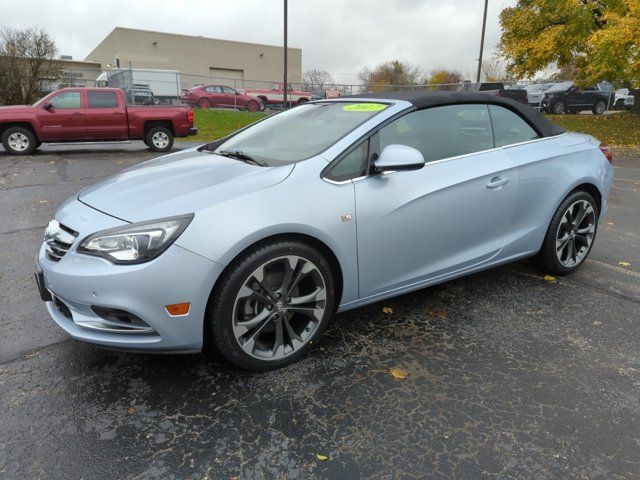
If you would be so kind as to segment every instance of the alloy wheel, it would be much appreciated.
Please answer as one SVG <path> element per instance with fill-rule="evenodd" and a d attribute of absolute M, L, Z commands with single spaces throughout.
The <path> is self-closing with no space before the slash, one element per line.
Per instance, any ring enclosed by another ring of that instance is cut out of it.
<path fill-rule="evenodd" d="M 29 138 L 22 133 L 16 132 L 9 135 L 8 140 L 8 146 L 15 151 L 23 152 L 29 148 Z"/>
<path fill-rule="evenodd" d="M 155 147 L 161 149 L 166 147 L 169 143 L 169 136 L 164 132 L 159 131 L 153 134 L 152 138 L 152 142 Z"/>
<path fill-rule="evenodd" d="M 326 299 L 326 282 L 317 266 L 308 259 L 295 255 L 288 255 L 272 259 L 262 264 L 245 280 L 236 297 L 233 309 L 233 331 L 235 339 L 246 354 L 262 360 L 279 360 L 292 354 L 308 343 L 319 326 L 325 315 Z"/>
<path fill-rule="evenodd" d="M 595 109 L 596 113 L 599 114 L 603 114 L 606 110 L 606 104 L 604 101 L 600 101 L 596 104 Z"/>
<path fill-rule="evenodd" d="M 596 223 L 596 215 L 594 207 L 586 200 L 578 200 L 567 209 L 563 215 L 558 228 L 556 236 L 556 256 L 561 265 L 567 268 L 575 267 L 585 259 L 591 247 L 595 235 Z"/>

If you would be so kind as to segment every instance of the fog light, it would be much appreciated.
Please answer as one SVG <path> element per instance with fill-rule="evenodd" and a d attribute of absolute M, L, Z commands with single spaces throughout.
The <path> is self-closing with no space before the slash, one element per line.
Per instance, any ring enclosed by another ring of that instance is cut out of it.
<path fill-rule="evenodd" d="M 166 311 L 172 316 L 179 316 L 188 314 L 190 309 L 190 302 L 181 303 L 173 304 L 165 306 Z"/>

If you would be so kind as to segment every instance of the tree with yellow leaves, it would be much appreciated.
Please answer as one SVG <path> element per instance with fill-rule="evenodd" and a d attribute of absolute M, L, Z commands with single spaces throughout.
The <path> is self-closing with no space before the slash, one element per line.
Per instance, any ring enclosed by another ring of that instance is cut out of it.
<path fill-rule="evenodd" d="M 499 49 L 508 62 L 508 68 L 517 77 L 531 77 L 541 70 L 554 65 L 561 69 L 575 65 L 576 82 L 583 85 L 596 83 L 600 81 L 622 81 L 636 88 L 640 86 L 640 0 L 519 0 L 514 7 L 505 8 L 500 15 L 500 21 L 503 31 L 499 45 Z"/>

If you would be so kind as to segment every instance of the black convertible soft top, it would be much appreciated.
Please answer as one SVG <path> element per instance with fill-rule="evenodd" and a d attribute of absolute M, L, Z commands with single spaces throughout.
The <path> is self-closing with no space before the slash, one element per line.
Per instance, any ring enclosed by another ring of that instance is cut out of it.
<path fill-rule="evenodd" d="M 552 123 L 542 114 L 529 106 L 513 100 L 488 93 L 476 93 L 444 91 L 400 91 L 398 92 L 384 92 L 350 96 L 341 98 L 363 98 L 385 100 L 403 100 L 411 103 L 418 109 L 447 105 L 475 103 L 499 105 L 511 110 L 527 120 L 529 124 L 535 128 L 541 136 L 547 137 L 564 133 L 564 129 Z"/>

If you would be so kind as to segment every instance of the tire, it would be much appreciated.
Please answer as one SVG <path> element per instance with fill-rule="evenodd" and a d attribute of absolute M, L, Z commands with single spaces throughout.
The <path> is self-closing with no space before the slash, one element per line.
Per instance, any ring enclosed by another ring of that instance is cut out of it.
<path fill-rule="evenodd" d="M 170 151 L 174 142 L 174 138 L 172 133 L 167 127 L 157 126 L 151 128 L 147 133 L 144 140 L 146 144 L 152 151 L 165 152 Z"/>
<path fill-rule="evenodd" d="M 596 237 L 599 213 L 596 202 L 590 194 L 580 189 L 570 194 L 560 205 L 556 211 L 548 227 L 541 249 L 534 259 L 536 264 L 547 273 L 552 273 L 556 275 L 566 275 L 572 273 L 583 264 L 590 252 Z M 582 215 L 583 207 L 586 212 L 579 224 L 575 225 Z M 571 217 L 572 222 L 568 223 Z"/>
<path fill-rule="evenodd" d="M 257 112 L 260 106 L 258 102 L 259 101 L 251 100 L 247 102 L 246 106 L 246 110 L 250 112 Z"/>
<path fill-rule="evenodd" d="M 39 144 L 34 134 L 30 129 L 23 127 L 9 127 L 2 133 L 1 141 L 4 148 L 7 153 L 13 155 L 30 155 L 38 148 Z"/>
<path fill-rule="evenodd" d="M 268 101 L 264 98 L 260 98 L 261 101 L 264 106 L 264 107 L 263 111 L 267 109 L 269 106 Z"/>
<path fill-rule="evenodd" d="M 260 103 L 259 111 L 265 111 L 267 107 L 267 103 L 263 100 L 261 98 Z"/>
<path fill-rule="evenodd" d="M 334 311 L 336 287 L 333 272 L 327 260 L 313 247 L 297 240 L 276 240 L 255 247 L 238 257 L 223 274 L 215 288 L 205 323 L 205 346 L 214 348 L 224 357 L 236 366 L 249 370 L 264 371 L 279 368 L 294 362 L 307 353 L 311 342 L 321 335 Z M 292 310 L 293 309 L 307 309 L 306 315 Z M 291 274 L 287 283 L 286 268 L 288 264 Z M 302 273 L 296 285 L 297 273 Z M 249 321 L 258 323 L 246 326 Z M 260 286 L 256 280 L 261 279 Z"/>
<path fill-rule="evenodd" d="M 211 102 L 206 98 L 201 98 L 198 102 L 198 107 L 202 109 L 209 109 L 211 106 Z"/>
<path fill-rule="evenodd" d="M 300 105 L 305 103 L 309 100 L 305 98 L 300 98 L 297 103 L 297 105 Z"/>
<path fill-rule="evenodd" d="M 622 99 L 620 99 L 615 102 L 615 109 L 618 110 L 623 110 L 625 109 L 624 100 Z"/>
<path fill-rule="evenodd" d="M 604 100 L 598 100 L 592 109 L 592 113 L 595 115 L 600 115 L 605 113 L 607 108 L 607 102 Z"/>
<path fill-rule="evenodd" d="M 553 114 L 560 115 L 564 113 L 566 109 L 565 101 L 559 100 L 553 104 L 551 108 Z"/>

